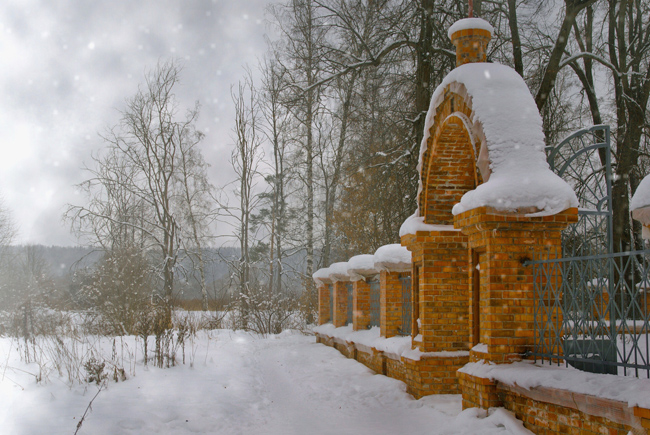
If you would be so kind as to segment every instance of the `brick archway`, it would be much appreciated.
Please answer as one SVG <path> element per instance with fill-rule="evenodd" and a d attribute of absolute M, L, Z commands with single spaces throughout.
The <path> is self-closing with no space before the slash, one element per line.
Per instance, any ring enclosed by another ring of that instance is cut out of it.
<path fill-rule="evenodd" d="M 434 121 L 428 135 L 426 150 L 421 158 L 420 179 L 422 188 L 418 200 L 420 215 L 424 217 L 424 222 L 428 224 L 453 225 L 452 208 L 466 192 L 474 189 L 483 182 L 483 173 L 489 178 L 489 164 L 485 142 L 485 138 L 481 124 L 472 122 L 473 116 L 470 98 L 464 85 L 454 82 L 446 87 L 441 100 L 434 108 Z"/>

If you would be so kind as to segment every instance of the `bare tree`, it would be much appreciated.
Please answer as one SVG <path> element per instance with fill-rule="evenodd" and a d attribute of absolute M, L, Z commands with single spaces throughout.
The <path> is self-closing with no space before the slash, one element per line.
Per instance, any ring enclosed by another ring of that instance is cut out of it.
<path fill-rule="evenodd" d="M 235 132 L 236 136 L 235 147 L 231 156 L 231 164 L 235 171 L 237 178 L 236 196 L 239 200 L 239 207 L 235 209 L 226 208 L 226 210 L 234 210 L 230 214 L 235 217 L 238 225 L 237 236 L 240 247 L 240 256 L 237 266 L 238 284 L 240 294 L 245 296 L 250 293 L 251 279 L 251 220 L 258 198 L 254 190 L 256 181 L 259 174 L 259 167 L 261 156 L 261 140 L 258 123 L 259 119 L 259 112 L 256 91 L 249 73 L 243 82 L 239 83 L 236 91 L 232 89 L 232 97 L 235 107 Z"/>
<path fill-rule="evenodd" d="M 189 178 L 202 176 L 196 173 L 182 174 L 182 156 L 190 154 L 203 137 L 194 126 L 199 113 L 198 103 L 181 117 L 174 91 L 180 80 L 181 67 L 175 60 L 160 64 L 145 76 L 145 83 L 134 96 L 128 99 L 120 122 L 105 135 L 106 148 L 105 155 L 94 158 L 95 168 L 89 168 L 91 178 L 80 186 L 90 198 L 87 206 L 69 206 L 65 216 L 71 221 L 73 231 L 85 235 L 91 235 L 98 246 L 105 250 L 112 249 L 125 233 L 128 237 L 126 244 L 137 245 L 141 250 L 155 254 L 158 272 L 162 283 L 162 297 L 170 319 L 175 273 L 184 235 L 182 227 L 186 212 L 185 188 L 194 190 L 195 184 L 182 186 Z"/>

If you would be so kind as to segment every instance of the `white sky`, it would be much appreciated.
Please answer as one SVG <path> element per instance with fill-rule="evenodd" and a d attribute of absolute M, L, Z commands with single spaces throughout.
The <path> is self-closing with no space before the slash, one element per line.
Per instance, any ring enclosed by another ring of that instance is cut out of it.
<path fill-rule="evenodd" d="M 67 203 L 82 204 L 84 199 L 76 195 L 73 185 L 84 180 L 83 164 L 90 164 L 90 154 L 103 146 L 98 134 L 117 122 L 125 98 L 134 94 L 146 70 L 171 56 L 181 59 L 184 65 L 182 85 L 176 92 L 183 106 L 188 108 L 198 99 L 202 105 L 198 128 L 207 135 L 203 143 L 204 156 L 211 165 L 210 174 L 214 185 L 224 185 L 232 176 L 228 161 L 230 155 L 233 112 L 229 88 L 243 76 L 243 64 L 254 66 L 265 51 L 264 35 L 268 30 L 264 14 L 268 0 L 95 0 L 5 0 L 0 3 L 0 51 L 3 63 L 0 69 L 0 194 L 18 224 L 20 233 L 17 242 L 68 245 L 77 244 L 60 217 Z"/>

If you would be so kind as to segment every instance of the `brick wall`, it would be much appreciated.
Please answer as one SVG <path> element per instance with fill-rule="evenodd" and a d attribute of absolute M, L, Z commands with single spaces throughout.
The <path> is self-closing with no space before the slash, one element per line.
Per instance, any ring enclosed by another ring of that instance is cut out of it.
<path fill-rule="evenodd" d="M 336 348 L 348 358 L 353 358 L 365 365 L 378 374 L 382 374 L 405 382 L 407 386 L 407 392 L 418 398 L 428 395 L 437 394 L 456 394 L 460 392 L 458 383 L 455 379 L 457 370 L 468 362 L 468 355 L 454 356 L 443 355 L 437 356 L 427 355 L 418 360 L 414 360 L 387 353 L 359 344 L 339 340 L 317 333 L 316 338 L 317 342 Z"/>
<path fill-rule="evenodd" d="M 529 389 L 497 382 L 463 373 L 458 373 L 462 394 L 463 408 L 478 407 L 485 409 L 492 407 L 504 407 L 513 413 L 519 420 L 523 421 L 525 427 L 535 434 L 552 435 L 588 435 L 605 434 L 609 435 L 650 434 L 650 410 L 638 407 L 632 408 L 626 403 L 563 390 L 540 387 Z"/>
<path fill-rule="evenodd" d="M 532 268 L 523 264 L 532 258 L 533 253 L 551 258 L 560 252 L 561 232 L 569 223 L 577 221 L 577 209 L 570 209 L 554 216 L 535 217 L 501 214 L 485 207 L 481 207 L 455 216 L 455 226 L 468 236 L 470 249 L 483 252 L 484 256 L 480 266 L 481 277 L 479 293 L 479 308 L 480 342 L 488 345 L 488 353 L 482 357 L 495 362 L 505 362 L 521 358 L 523 354 L 532 349 L 534 341 L 534 314 L 535 298 Z M 474 317 L 469 327 L 471 331 L 474 327 Z"/>
<path fill-rule="evenodd" d="M 430 232 L 419 232 L 415 235 L 406 235 L 402 237 L 402 242 L 412 253 L 414 267 L 413 274 L 417 273 L 418 277 L 412 281 L 413 319 L 419 319 L 419 327 L 414 328 L 412 332 L 414 336 L 422 334 L 422 341 L 415 344 L 424 352 L 469 350 L 468 309 L 468 283 L 467 240 L 466 236 L 457 231 L 432 231 Z"/>

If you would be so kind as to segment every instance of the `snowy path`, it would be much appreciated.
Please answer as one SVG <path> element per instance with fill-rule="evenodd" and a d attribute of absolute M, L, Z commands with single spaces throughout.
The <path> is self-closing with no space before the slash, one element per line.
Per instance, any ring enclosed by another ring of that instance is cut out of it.
<path fill-rule="evenodd" d="M 315 343 L 314 338 L 290 333 L 262 340 L 243 333 L 221 331 L 210 338 L 198 339 L 194 368 L 187 365 L 168 369 L 138 368 L 136 375 L 121 383 L 111 383 L 97 398 L 79 434 L 242 434 L 281 435 L 302 434 L 327 435 L 400 433 L 450 435 L 527 433 L 507 413 L 500 411 L 484 419 L 476 410 L 461 411 L 460 396 L 428 397 L 417 401 L 407 394 L 403 383 L 374 373 L 355 361 L 344 358 L 337 350 Z M 79 419 L 96 390 L 92 387 L 75 386 L 71 389 L 51 376 L 47 384 L 35 384 L 32 378 L 16 369 L 33 370 L 30 366 L 21 366 L 14 351 L 7 359 L 9 368 L 4 379 L 0 377 L 0 434 L 73 434 Z M 0 338 L 0 356 L 9 351 L 9 340 Z"/>

